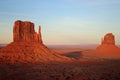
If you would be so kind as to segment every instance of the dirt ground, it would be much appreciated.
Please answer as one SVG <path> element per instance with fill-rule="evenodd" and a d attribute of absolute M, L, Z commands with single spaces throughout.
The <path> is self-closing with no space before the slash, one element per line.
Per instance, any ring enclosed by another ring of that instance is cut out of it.
<path fill-rule="evenodd" d="M 42 63 L 38 63 L 30 64 L 32 63 L 24 64 L 0 64 L 0 80 L 120 80 L 120 59 L 115 59 L 91 58 L 83 57 L 82 51 L 81 49 L 77 49 L 69 50 L 70 49 L 64 50 L 62 49 L 61 51 L 59 48 L 58 52 L 62 51 L 61 52 L 60 54 L 63 56 L 66 56 L 71 58 L 75 58 L 76 60 L 77 61 L 67 62 L 56 62 Z M 86 50 L 89 51 L 91 50 Z M 57 49 L 56 50 L 57 52 Z"/>

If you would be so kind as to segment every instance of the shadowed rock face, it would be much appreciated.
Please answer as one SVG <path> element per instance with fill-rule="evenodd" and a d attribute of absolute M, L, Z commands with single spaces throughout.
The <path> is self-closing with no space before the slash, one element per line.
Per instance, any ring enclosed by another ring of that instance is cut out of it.
<path fill-rule="evenodd" d="M 53 51 L 48 49 L 42 42 L 41 32 L 41 28 L 39 25 L 38 32 L 39 33 L 35 32 L 34 27 L 34 23 L 26 21 L 25 22 L 18 20 L 19 21 L 15 21 L 13 31 L 13 42 L 9 44 L 5 47 L 1 49 L 0 50 L 0 63 L 28 63 L 44 62 L 59 61 L 68 61 L 72 59 L 62 56 L 61 56 L 57 53 Z"/>

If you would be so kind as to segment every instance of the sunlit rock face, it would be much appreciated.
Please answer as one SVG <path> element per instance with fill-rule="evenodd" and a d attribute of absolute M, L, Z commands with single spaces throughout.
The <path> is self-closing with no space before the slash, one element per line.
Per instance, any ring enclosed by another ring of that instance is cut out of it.
<path fill-rule="evenodd" d="M 112 57 L 120 57 L 120 51 L 119 46 L 118 48 L 115 44 L 115 38 L 113 34 L 111 33 L 109 33 L 105 35 L 101 42 L 101 46 L 100 44 L 96 49 L 96 54 L 94 55 L 98 55 L 103 57 L 104 56 L 109 57 L 107 56 Z"/>
<path fill-rule="evenodd" d="M 101 43 L 103 45 L 115 45 L 115 39 L 113 34 L 111 33 L 109 33 L 105 35 L 104 38 Z"/>
<path fill-rule="evenodd" d="M 108 51 L 112 50 L 117 49 L 119 48 L 115 45 L 115 38 L 113 34 L 111 33 L 107 33 L 104 37 L 101 42 L 101 45 L 97 47 L 97 50 L 110 50 Z"/>
<path fill-rule="evenodd" d="M 43 43 L 42 40 L 41 32 L 41 28 L 39 25 L 38 32 L 35 32 L 34 27 L 34 23 L 27 21 L 23 21 L 25 22 L 18 20 L 16 22 L 15 20 L 13 31 L 13 42 L 12 42 L 5 47 L 1 49 L 0 50 L 0 63 L 28 63 L 44 62 L 59 61 L 68 61 L 72 59 L 62 56 L 61 56 L 57 53 L 53 51 L 48 49 Z"/>
<path fill-rule="evenodd" d="M 39 26 L 38 32 L 39 33 L 35 32 L 34 27 L 34 23 L 30 22 L 27 21 L 23 22 L 19 20 L 14 23 L 13 36 L 14 42 L 18 42 L 23 41 L 32 42 L 30 41 L 34 42 L 38 42 L 42 43 L 41 34 L 41 27 Z"/>
<path fill-rule="evenodd" d="M 119 47 L 115 45 L 115 36 L 111 33 L 107 33 L 101 41 L 101 43 L 95 50 L 89 51 L 85 51 L 83 52 L 84 56 L 89 57 L 87 56 L 94 58 L 106 58 L 109 59 L 107 58 L 112 59 L 114 58 L 115 59 L 120 59 L 120 48 Z"/>

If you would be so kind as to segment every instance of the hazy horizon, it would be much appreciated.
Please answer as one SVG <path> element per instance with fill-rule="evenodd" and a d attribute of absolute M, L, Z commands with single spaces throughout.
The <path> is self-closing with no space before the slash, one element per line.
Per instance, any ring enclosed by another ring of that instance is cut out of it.
<path fill-rule="evenodd" d="M 120 17 L 120 0 L 42 0 L 35 0 L 37 1 L 29 0 L 22 0 L 18 1 L 14 0 L 10 0 L 4 1 L 6 0 L 1 0 L 0 3 L 0 17 L 1 15 L 0 24 L 0 44 L 3 43 L 7 43 L 12 42 L 13 27 L 14 21 L 18 20 L 29 21 L 35 23 L 35 30 L 37 31 L 38 26 L 41 25 L 42 27 L 42 35 L 44 43 L 49 45 L 52 44 L 72 44 L 76 45 L 76 44 L 80 45 L 80 44 L 84 45 L 89 44 L 100 44 L 101 40 L 102 37 L 107 33 L 112 33 L 115 35 L 116 43 L 118 46 L 120 43 Z"/>

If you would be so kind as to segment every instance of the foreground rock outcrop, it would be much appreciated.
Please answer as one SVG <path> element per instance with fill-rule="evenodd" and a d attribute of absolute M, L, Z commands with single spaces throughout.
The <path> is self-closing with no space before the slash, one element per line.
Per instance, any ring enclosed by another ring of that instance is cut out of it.
<path fill-rule="evenodd" d="M 24 22 L 19 20 L 14 23 L 13 36 L 13 42 L 12 42 L 5 47 L 1 49 L 0 50 L 0 63 L 27 63 L 42 62 L 63 61 L 68 61 L 72 59 L 62 56 L 61 56 L 57 53 L 51 50 L 50 50 L 43 44 L 42 40 L 41 31 L 41 27 L 39 26 L 38 32 L 39 33 L 35 32 L 34 27 L 34 23 L 26 21 Z"/>
<path fill-rule="evenodd" d="M 30 22 L 27 21 L 23 22 L 19 20 L 15 22 L 13 31 L 13 35 L 14 39 L 13 37 L 15 43 L 16 42 L 25 41 L 29 42 L 27 41 L 31 42 L 30 41 L 34 42 L 38 42 L 42 43 L 41 34 L 41 27 L 39 26 L 38 32 L 39 33 L 35 32 L 34 27 L 34 23 Z"/>

